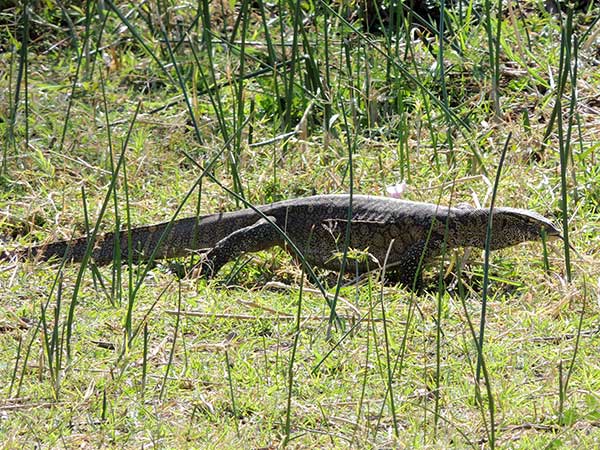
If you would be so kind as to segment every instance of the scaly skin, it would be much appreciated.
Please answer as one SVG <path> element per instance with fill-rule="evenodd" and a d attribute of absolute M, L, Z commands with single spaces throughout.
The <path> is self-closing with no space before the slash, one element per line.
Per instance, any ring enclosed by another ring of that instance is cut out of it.
<path fill-rule="evenodd" d="M 320 195 L 284 201 L 257 207 L 269 220 L 250 209 L 177 220 L 155 255 L 156 259 L 179 257 L 194 251 L 205 250 L 204 270 L 209 276 L 218 272 L 225 263 L 246 252 L 254 252 L 275 246 L 288 247 L 281 233 L 269 222 L 274 222 L 298 248 L 310 265 L 339 271 L 341 262 L 339 255 L 343 250 L 348 215 L 349 195 Z M 446 249 L 470 246 L 484 249 L 489 209 L 458 208 L 372 196 L 354 195 L 352 206 L 352 219 L 350 223 L 350 248 L 369 251 L 370 261 L 347 261 L 346 270 L 352 273 L 375 269 L 383 264 L 389 249 L 386 271 L 391 278 L 408 286 L 419 284 L 420 274 L 418 270 L 420 259 L 425 264 L 441 253 L 446 232 Z M 543 231 L 549 236 L 559 236 L 560 232 L 549 220 L 534 212 L 510 208 L 494 208 L 491 249 L 500 249 L 526 241 L 539 240 Z M 82 261 L 87 244 L 86 237 L 69 241 L 62 241 L 1 254 L 0 261 L 18 257 L 30 257 L 44 261 L 54 257 L 77 261 Z M 168 223 L 157 224 L 131 230 L 132 258 L 135 262 L 149 259 Z M 98 266 L 112 262 L 115 245 L 114 232 L 98 236 L 91 258 Z M 122 261 L 128 261 L 128 238 L 126 230 L 119 234 Z"/>

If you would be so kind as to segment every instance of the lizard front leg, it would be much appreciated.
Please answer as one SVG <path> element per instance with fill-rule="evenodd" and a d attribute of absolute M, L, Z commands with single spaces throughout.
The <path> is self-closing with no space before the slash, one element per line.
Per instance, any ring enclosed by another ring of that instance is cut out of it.
<path fill-rule="evenodd" d="M 252 225 L 236 230 L 221 240 L 210 250 L 205 254 L 203 259 L 192 272 L 194 275 L 201 274 L 209 278 L 217 274 L 222 267 L 228 262 L 247 252 L 255 252 L 267 249 L 277 245 L 281 245 L 283 241 L 279 232 L 268 220 L 262 218 Z M 269 218 L 272 222 L 276 222 L 275 217 L 269 216 Z"/>

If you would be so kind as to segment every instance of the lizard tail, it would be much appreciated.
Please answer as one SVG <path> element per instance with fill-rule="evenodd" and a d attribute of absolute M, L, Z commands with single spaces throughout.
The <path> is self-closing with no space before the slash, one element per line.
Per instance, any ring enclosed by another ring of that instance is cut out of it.
<path fill-rule="evenodd" d="M 60 241 L 44 244 L 32 246 L 27 248 L 3 251 L 0 255 L 0 261 L 24 260 L 29 259 L 39 261 L 47 261 L 55 258 L 59 260 L 63 258 L 68 261 L 81 262 L 85 255 L 88 245 L 88 241 L 87 237 L 77 238 L 78 239 Z M 104 265 L 112 262 L 114 251 L 114 233 L 107 233 L 98 237 L 92 253 L 93 260 L 99 265 Z"/>
<path fill-rule="evenodd" d="M 128 260 L 130 247 L 133 261 L 147 260 L 157 247 L 155 254 L 156 259 L 184 256 L 193 247 L 191 240 L 193 219 L 182 219 L 174 223 L 170 232 L 158 246 L 160 239 L 168 224 L 166 223 L 132 229 L 131 234 L 126 230 L 118 233 L 110 232 L 97 236 L 91 251 L 91 257 L 96 265 L 106 265 L 116 260 L 116 250 L 120 251 L 120 259 L 124 262 Z M 6 261 L 30 259 L 40 261 L 47 261 L 54 258 L 75 262 L 82 262 L 88 250 L 88 237 L 77 238 L 77 239 L 53 242 L 23 249 L 11 250 L 0 252 L 0 261 Z"/>

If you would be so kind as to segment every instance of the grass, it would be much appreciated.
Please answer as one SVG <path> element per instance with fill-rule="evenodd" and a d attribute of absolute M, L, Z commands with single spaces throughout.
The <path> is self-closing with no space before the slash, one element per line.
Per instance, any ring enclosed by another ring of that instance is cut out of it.
<path fill-rule="evenodd" d="M 0 234 L 3 248 L 106 231 L 318 193 L 350 192 L 385 195 L 385 186 L 407 182 L 406 198 L 447 204 L 465 202 L 530 208 L 564 225 L 564 234 L 576 252 L 559 242 L 527 244 L 489 254 L 473 251 L 463 267 L 461 253 L 448 256 L 426 272 L 434 289 L 419 298 L 400 287 L 381 286 L 376 275 L 351 285 L 346 278 L 317 272 L 319 284 L 282 250 L 263 252 L 229 264 L 215 281 L 176 279 L 165 266 L 136 265 L 118 259 L 113 267 L 19 263 L 0 268 L 0 373 L 7 382 L 0 389 L 0 440 L 7 447 L 61 447 L 272 448 L 276 447 L 459 448 L 596 448 L 598 440 L 600 363 L 597 353 L 600 207 L 596 105 L 599 82 L 595 60 L 598 10 L 553 16 L 545 13 L 537 2 L 467 4 L 457 8 L 445 5 L 445 31 L 415 32 L 396 15 L 397 28 L 367 33 L 356 18 L 359 8 L 343 3 L 253 2 L 145 3 L 138 5 L 107 1 L 101 12 L 93 2 L 23 8 L 19 6 L 0 13 L 0 131 L 3 137 L 0 189 Z M 326 292 L 345 328 L 329 326 L 331 312 L 320 288 Z"/>

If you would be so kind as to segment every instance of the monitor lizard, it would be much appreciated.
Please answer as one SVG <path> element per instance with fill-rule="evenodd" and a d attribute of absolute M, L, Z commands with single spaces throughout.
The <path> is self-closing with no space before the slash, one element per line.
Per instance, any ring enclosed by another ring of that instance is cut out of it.
<path fill-rule="evenodd" d="M 340 271 L 348 216 L 350 195 L 319 195 L 310 197 L 287 200 L 232 212 L 219 213 L 186 218 L 173 221 L 170 230 L 155 253 L 155 260 L 185 256 L 191 252 L 204 250 L 202 270 L 206 276 L 213 276 L 229 261 L 246 252 L 254 252 L 278 246 L 290 249 L 289 242 L 293 243 L 311 266 Z M 368 251 L 369 258 L 347 262 L 345 270 L 352 273 L 362 273 L 382 266 L 387 256 L 386 271 L 388 278 L 408 286 L 419 285 L 421 280 L 420 266 L 429 262 L 446 248 L 469 247 L 484 248 L 489 212 L 488 208 L 452 207 L 376 196 L 354 195 L 352 199 L 351 219 L 349 230 L 349 248 Z M 543 232 L 549 237 L 560 237 L 560 231 L 552 222 L 538 213 L 521 209 L 498 207 L 493 210 L 493 224 L 490 246 L 493 250 L 540 239 Z M 56 257 L 76 261 L 82 261 L 87 245 L 87 237 L 57 242 L 0 253 L 0 260 L 28 257 L 43 261 Z M 132 261 L 137 262 L 147 260 L 155 249 L 169 222 L 131 229 Z M 110 232 L 97 237 L 91 257 L 97 266 L 108 264 L 114 260 L 115 234 Z M 128 261 L 128 231 L 121 231 L 118 238 L 122 262 Z M 288 241 L 283 237 L 282 230 L 287 234 Z"/>

